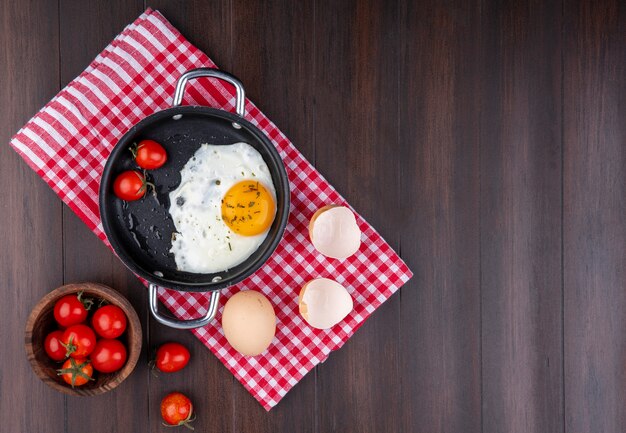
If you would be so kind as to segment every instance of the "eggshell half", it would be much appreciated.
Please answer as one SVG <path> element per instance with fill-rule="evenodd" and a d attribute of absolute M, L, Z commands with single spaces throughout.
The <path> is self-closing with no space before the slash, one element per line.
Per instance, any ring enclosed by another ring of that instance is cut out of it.
<path fill-rule="evenodd" d="M 361 231 L 358 226 L 353 212 L 345 206 L 329 205 L 321 208 L 315 213 L 311 219 L 309 226 L 309 236 L 314 247 L 321 253 L 331 258 L 344 259 L 352 255 L 357 252 L 360 246 Z"/>
<path fill-rule="evenodd" d="M 307 322 L 313 327 L 319 329 L 328 329 L 340 322 L 353 310 L 353 301 L 347 290 L 340 284 L 333 280 L 326 278 L 319 278 L 306 283 L 302 288 L 299 295 L 299 312 Z"/>
<path fill-rule="evenodd" d="M 233 348 L 243 355 L 250 356 L 255 356 L 260 354 L 268 348 L 274 338 L 276 327 L 276 316 L 270 301 L 262 294 L 255 291 L 250 290 L 238 292 L 227 301 L 222 314 L 222 326 L 226 338 Z"/>

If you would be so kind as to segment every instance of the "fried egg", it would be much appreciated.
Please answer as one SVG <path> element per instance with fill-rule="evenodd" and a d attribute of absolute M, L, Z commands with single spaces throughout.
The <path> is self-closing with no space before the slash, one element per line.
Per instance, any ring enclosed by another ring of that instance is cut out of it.
<path fill-rule="evenodd" d="M 220 145 L 202 144 L 181 170 L 181 184 L 169 194 L 170 202 L 169 212 L 177 230 L 172 236 L 171 252 L 179 270 L 194 273 L 215 273 L 230 269 L 246 260 L 259 247 L 266 237 L 276 213 L 276 194 L 269 169 L 259 152 L 247 143 L 240 142 L 230 145 Z"/>

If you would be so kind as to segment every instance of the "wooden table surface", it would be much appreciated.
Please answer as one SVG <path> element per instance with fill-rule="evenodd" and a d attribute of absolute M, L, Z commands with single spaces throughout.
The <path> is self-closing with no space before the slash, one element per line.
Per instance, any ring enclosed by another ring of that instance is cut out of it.
<path fill-rule="evenodd" d="M 342 1 L 128 0 L 3 0 L 0 10 L 0 204 L 2 211 L 0 277 L 0 429 L 4 432 L 169 432 L 159 422 L 159 400 L 171 389 L 190 394 L 197 411 L 196 432 L 625 432 L 626 426 L 626 9 L 620 1 L 540 1 L 452 0 Z M 37 110 L 86 67 L 92 58 L 148 5 L 161 11 L 187 38 L 242 80 L 250 97 L 405 259 L 416 276 L 373 315 L 346 345 L 303 379 L 276 408 L 267 414 L 211 353 L 188 333 L 159 326 L 147 313 L 147 294 L 138 281 L 8 146 L 9 139 Z M 184 373 L 154 379 L 147 368 L 147 349 L 132 376 L 112 393 L 90 398 L 63 397 L 39 381 L 31 371 L 23 349 L 23 327 L 31 308 L 46 292 L 67 282 L 96 281 L 116 288 L 130 299 L 143 321 L 145 348 L 173 339 L 189 344 L 194 359 Z"/>

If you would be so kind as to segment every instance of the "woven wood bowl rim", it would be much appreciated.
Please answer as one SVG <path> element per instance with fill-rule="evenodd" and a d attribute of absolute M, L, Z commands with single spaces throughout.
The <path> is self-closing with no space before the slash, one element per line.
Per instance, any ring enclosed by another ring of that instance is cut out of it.
<path fill-rule="evenodd" d="M 97 283 L 85 282 L 64 285 L 53 290 L 40 299 L 32 310 L 27 320 L 25 330 L 25 348 L 27 357 L 35 374 L 45 383 L 54 389 L 65 394 L 77 396 L 92 396 L 102 394 L 115 388 L 131 374 L 137 363 L 141 352 L 142 342 L 142 328 L 136 312 L 128 300 L 121 294 L 108 286 Z M 41 341 L 34 341 L 35 337 L 33 333 L 35 326 L 45 313 L 52 314 L 54 304 L 60 297 L 81 291 L 86 294 L 104 299 L 110 303 L 119 306 L 127 316 L 126 343 L 128 355 L 126 363 L 119 371 L 107 374 L 99 373 L 94 385 L 87 384 L 82 387 L 73 388 L 64 382 L 60 376 L 53 376 L 49 373 L 50 368 L 42 364 L 35 354 L 35 345 L 40 346 L 42 352 L 45 335 L 41 336 Z M 103 376 L 107 379 L 105 383 L 101 383 Z"/>

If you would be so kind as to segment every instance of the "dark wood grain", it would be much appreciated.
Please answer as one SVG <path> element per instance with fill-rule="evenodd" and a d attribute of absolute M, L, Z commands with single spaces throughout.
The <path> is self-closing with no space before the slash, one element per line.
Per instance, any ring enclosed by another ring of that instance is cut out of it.
<path fill-rule="evenodd" d="M 486 3 L 482 8 L 481 105 L 481 137 L 481 263 L 483 432 L 563 432 L 562 389 L 562 304 L 561 251 L 561 109 L 560 2 L 509 2 Z"/>
<path fill-rule="evenodd" d="M 272 2 L 258 1 L 233 1 L 232 41 L 232 72 L 244 82 L 248 97 L 271 119 L 280 119 L 279 127 L 308 159 L 314 159 L 315 151 L 314 132 L 313 127 L 315 118 L 314 81 L 315 77 L 314 64 L 314 39 L 316 28 L 313 18 L 315 14 L 314 2 L 310 0 L 295 3 L 285 0 Z M 258 44 L 250 44 L 252 40 L 263 41 Z"/>
<path fill-rule="evenodd" d="M 578 1 L 410 0 L 273 1 L 199 0 L 14 2 L 7 0 L 0 7 L 0 141 L 0 207 L 5 215 L 0 230 L 0 290 L 0 415 L 3 432 L 167 432 L 160 422 L 159 403 L 164 394 L 178 390 L 189 394 L 197 409 L 196 431 L 245 432 L 608 432 L 626 432 L 626 130 L 626 7 L 617 0 Z M 373 315 L 346 345 L 308 375 L 268 414 L 191 333 L 166 328 L 149 318 L 145 288 L 24 163 L 6 144 L 15 131 L 60 89 L 82 71 L 109 41 L 148 6 L 160 10 L 190 41 L 209 54 L 218 65 L 240 77 L 252 99 L 406 260 L 416 276 Z M 66 282 L 93 281 L 111 286 L 130 299 L 144 325 L 143 348 L 136 370 L 115 389 L 103 395 L 81 399 L 54 392 L 32 373 L 24 352 L 24 326 L 30 311 L 44 294 Z M 185 371 L 153 378 L 146 365 L 152 348 L 174 339 L 189 346 L 193 358 Z"/>
<path fill-rule="evenodd" d="M 85 68 L 108 43 L 143 11 L 142 1 L 84 2 L 69 0 L 61 0 L 60 5 L 61 18 L 60 25 L 62 31 L 60 43 L 61 63 L 60 68 L 62 85 L 66 84 Z M 144 288 L 109 250 L 84 225 L 68 208 L 64 207 L 63 221 L 64 259 L 64 281 L 68 283 L 80 281 L 92 281 L 106 284 L 126 296 L 135 307 L 142 322 L 146 324 L 147 312 L 147 298 Z M 80 418 L 67 415 L 67 432 L 82 432 L 86 430 L 93 432 L 136 432 L 149 431 L 145 418 L 150 408 L 147 389 L 149 375 L 147 365 L 147 352 L 144 348 L 134 373 L 113 391 L 86 399 L 69 398 L 67 404 L 67 414 L 80 413 L 88 415 Z M 144 347 L 149 344 L 144 339 Z"/>
<path fill-rule="evenodd" d="M 399 171 L 400 187 L 388 191 L 396 200 L 388 205 L 398 215 L 395 226 L 401 237 L 401 253 L 416 275 L 400 292 L 400 370 L 402 375 L 401 400 L 402 432 L 481 432 L 481 410 L 479 228 L 479 144 L 478 66 L 479 2 L 444 3 L 437 1 L 424 2 L 407 2 L 401 11 L 402 51 L 400 69 L 399 146 L 394 158 L 400 161 Z"/>
<path fill-rule="evenodd" d="M 176 341 L 182 343 L 190 350 L 191 358 L 187 367 L 183 371 L 169 374 L 163 373 L 158 373 L 158 377 L 151 377 L 149 386 L 150 414 L 149 424 L 151 432 L 170 430 L 163 427 L 160 415 L 159 406 L 161 399 L 171 392 L 177 391 L 185 393 L 193 402 L 196 414 L 196 419 L 193 423 L 196 431 L 219 432 L 234 432 L 232 425 L 235 414 L 233 410 L 234 388 L 240 386 L 233 376 L 211 352 L 191 333 L 173 329 L 162 325 L 150 317 L 150 354 L 154 353 L 158 346 L 169 341 Z"/>
<path fill-rule="evenodd" d="M 213 0 L 209 2 L 202 0 L 154 0 L 146 3 L 148 6 L 161 12 L 175 27 L 179 29 L 188 40 L 211 58 L 219 68 L 231 72 L 233 52 L 232 42 L 232 0 Z"/>
<path fill-rule="evenodd" d="M 58 26 L 61 30 L 60 39 L 60 69 L 62 86 L 66 84 L 82 72 L 101 50 L 105 48 L 117 34 L 121 32 L 125 26 L 132 22 L 144 9 L 143 0 L 123 0 L 84 2 L 77 0 L 59 0 L 60 21 Z"/>
<path fill-rule="evenodd" d="M 567 432 L 626 432 L 626 142 L 626 9 L 623 2 L 615 1 L 596 2 L 565 2 L 563 59 L 564 73 L 564 177 L 564 197 L 563 220 L 564 228 L 565 348 L 565 420 Z"/>
<path fill-rule="evenodd" d="M 397 203 L 399 185 L 398 168 L 400 160 L 390 156 L 399 154 L 404 147 L 398 142 L 397 127 L 398 87 L 398 58 L 397 31 L 392 30 L 398 21 L 398 4 L 394 2 L 347 1 L 316 4 L 315 17 L 315 165 L 364 217 L 374 224 L 394 247 L 398 247 L 399 233 L 394 227 L 395 218 L 379 209 L 392 209 Z M 401 378 L 398 359 L 399 321 L 399 296 L 394 296 L 383 305 L 343 347 L 317 368 L 318 431 L 365 432 L 400 431 L 401 421 Z"/>
<path fill-rule="evenodd" d="M 59 90 L 58 14 L 55 1 L 26 1 L 17 3 L 3 2 L 0 8 L 0 96 L 2 102 L 0 110 L 0 206 L 3 222 L 0 226 L 0 292 L 2 296 L 0 307 L 0 416 L 3 431 L 64 432 L 64 398 L 46 385 L 33 373 L 24 353 L 24 327 L 30 310 L 46 292 L 62 284 L 62 248 L 61 203 L 43 181 L 23 163 L 21 159 L 7 144 L 11 136 L 45 103 Z"/>

